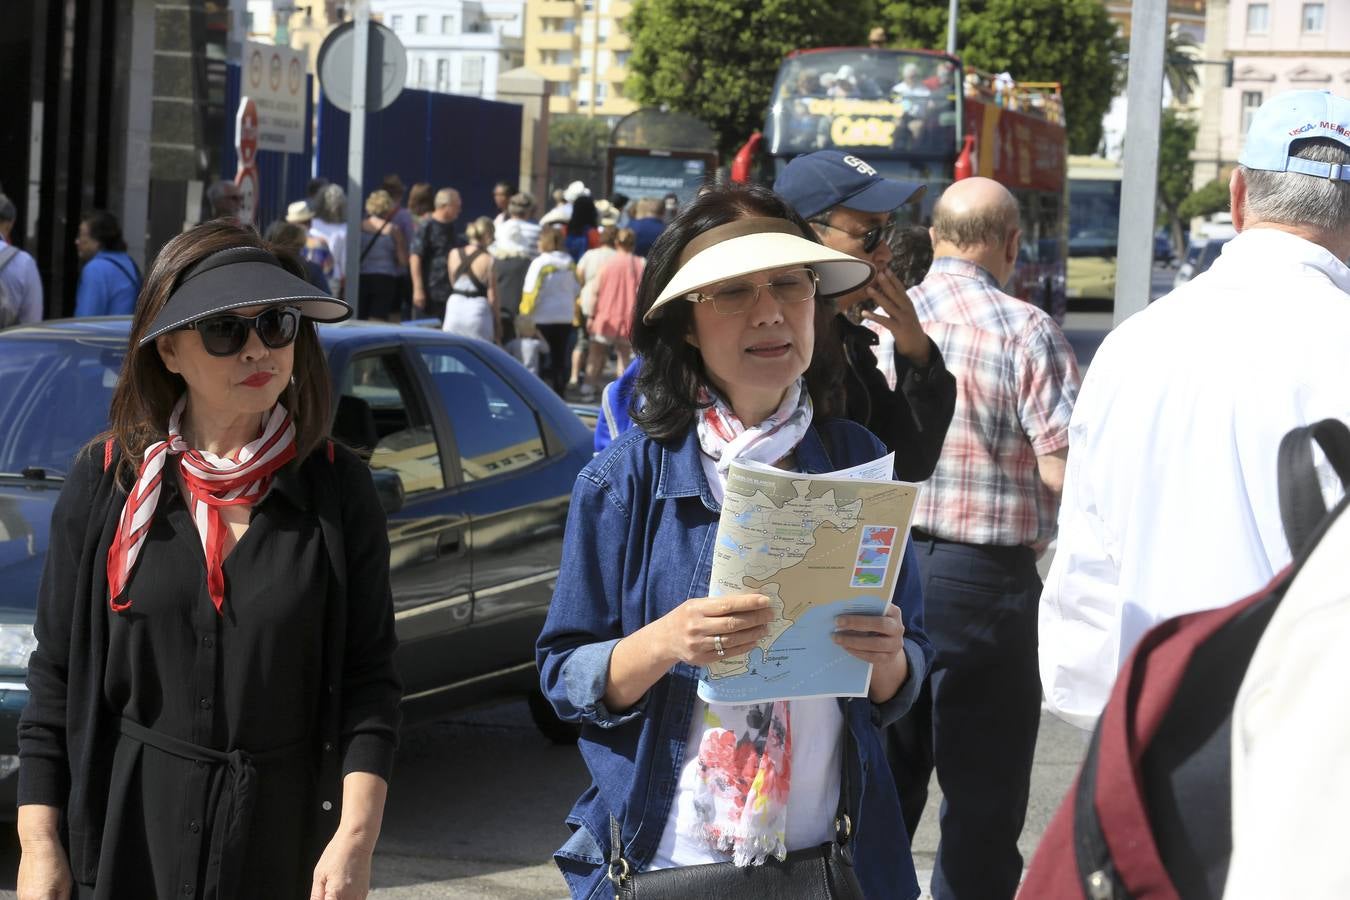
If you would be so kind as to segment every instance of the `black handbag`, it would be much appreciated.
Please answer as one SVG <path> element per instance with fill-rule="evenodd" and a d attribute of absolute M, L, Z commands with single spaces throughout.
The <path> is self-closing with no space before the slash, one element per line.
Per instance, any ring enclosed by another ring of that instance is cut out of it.
<path fill-rule="evenodd" d="M 841 762 L 840 797 L 835 819 L 835 839 L 813 848 L 789 852 L 783 862 L 771 857 L 763 865 L 741 866 L 728 862 L 679 867 L 646 872 L 634 872 L 622 854 L 622 841 L 618 819 L 610 817 L 610 857 L 608 876 L 615 889 L 615 900 L 685 900 L 702 897 L 728 900 L 865 900 L 855 872 L 851 843 L 853 819 L 849 814 L 850 789 L 849 760 L 854 753 L 852 735 L 845 719 Z"/>

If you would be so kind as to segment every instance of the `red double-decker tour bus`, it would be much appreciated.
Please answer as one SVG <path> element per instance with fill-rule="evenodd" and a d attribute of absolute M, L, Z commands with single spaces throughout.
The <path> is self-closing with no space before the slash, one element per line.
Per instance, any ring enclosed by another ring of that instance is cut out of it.
<path fill-rule="evenodd" d="M 1011 292 L 1063 320 L 1065 304 L 1067 148 L 1059 84 L 1019 83 L 966 69 L 958 58 L 936 51 L 856 48 L 825 48 L 792 52 L 779 69 L 763 133 L 755 133 L 734 158 L 732 179 L 771 181 L 797 155 L 831 148 L 856 154 L 888 177 L 926 182 L 930 187 L 917 214 L 926 224 L 936 199 L 951 181 L 976 174 L 993 178 L 1011 190 L 1021 206 L 1022 251 Z"/>

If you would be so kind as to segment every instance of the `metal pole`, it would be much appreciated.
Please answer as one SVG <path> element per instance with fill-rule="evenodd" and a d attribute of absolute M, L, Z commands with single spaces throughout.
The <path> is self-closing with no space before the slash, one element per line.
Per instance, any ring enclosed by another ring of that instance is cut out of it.
<path fill-rule="evenodd" d="M 958 16 L 959 0 L 950 0 L 949 5 L 949 14 L 946 52 L 951 55 L 956 55 L 957 39 L 957 22 Z"/>
<path fill-rule="evenodd" d="M 1117 255 L 1117 270 L 1113 325 L 1118 325 L 1132 314 L 1145 308 L 1149 302 L 1153 252 L 1153 235 L 1156 212 L 1156 197 L 1167 15 L 1166 0 L 1133 0 L 1127 88 L 1127 127 L 1128 143 L 1125 150 Z"/>
<path fill-rule="evenodd" d="M 370 9 L 368 0 L 355 0 L 353 7 L 354 32 L 347 188 L 347 235 L 344 267 L 346 282 L 346 300 L 355 307 L 359 299 L 360 278 L 361 230 L 364 206 L 363 179 L 366 110 L 369 91 L 368 74 Z"/>

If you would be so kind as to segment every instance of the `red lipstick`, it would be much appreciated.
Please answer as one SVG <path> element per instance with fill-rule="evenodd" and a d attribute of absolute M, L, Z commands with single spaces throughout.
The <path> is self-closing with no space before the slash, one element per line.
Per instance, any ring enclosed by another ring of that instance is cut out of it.
<path fill-rule="evenodd" d="M 272 373 L 262 372 L 257 372 L 242 381 L 242 385 L 253 388 L 261 388 L 265 386 L 275 377 Z"/>

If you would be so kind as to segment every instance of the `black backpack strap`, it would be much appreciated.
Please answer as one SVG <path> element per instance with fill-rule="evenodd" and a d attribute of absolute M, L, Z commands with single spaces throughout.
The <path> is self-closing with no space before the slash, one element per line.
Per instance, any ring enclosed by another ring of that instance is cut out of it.
<path fill-rule="evenodd" d="M 1074 837 L 1074 849 L 1079 881 L 1087 900 L 1127 900 L 1129 894 L 1115 867 L 1095 805 L 1099 748 L 1102 732 L 1102 720 L 1099 719 L 1079 774 L 1075 790 L 1073 831 Z"/>
<path fill-rule="evenodd" d="M 1313 440 L 1319 445 L 1344 485 L 1350 486 L 1350 427 L 1338 419 L 1326 419 L 1313 424 L 1293 429 L 1282 439 L 1278 453 L 1278 488 L 1282 524 L 1293 555 L 1297 558 L 1307 546 L 1310 538 L 1328 512 L 1313 461 L 1312 448 Z"/>

